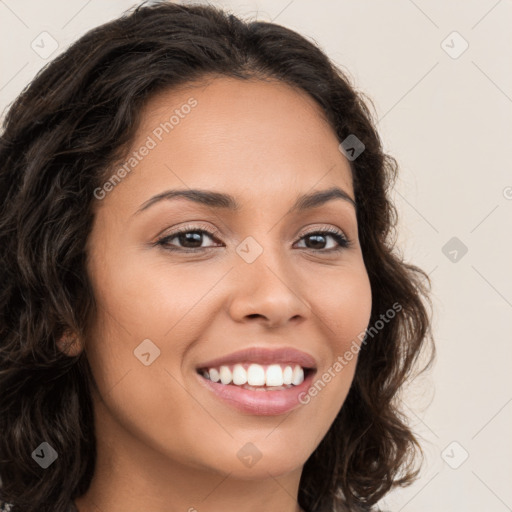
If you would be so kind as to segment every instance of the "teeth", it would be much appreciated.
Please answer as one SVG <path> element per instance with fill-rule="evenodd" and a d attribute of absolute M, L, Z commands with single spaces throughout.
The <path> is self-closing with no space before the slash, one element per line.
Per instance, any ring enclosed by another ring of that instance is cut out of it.
<path fill-rule="evenodd" d="M 267 386 L 283 386 L 283 372 L 281 366 L 277 364 L 273 364 L 268 367 L 266 373 L 266 380 L 265 382 Z"/>
<path fill-rule="evenodd" d="M 218 370 L 214 368 L 210 368 L 208 371 L 208 377 L 211 381 L 216 382 L 217 382 L 220 380 L 220 376 Z"/>
<path fill-rule="evenodd" d="M 265 383 L 265 370 L 261 365 L 257 364 L 251 364 L 248 369 L 247 374 L 247 381 L 249 385 L 254 386 L 263 386 Z"/>
<path fill-rule="evenodd" d="M 243 385 L 247 383 L 248 381 L 248 377 L 247 372 L 243 367 L 242 365 L 238 364 L 234 366 L 233 373 L 233 384 L 238 385 Z"/>
<path fill-rule="evenodd" d="M 291 366 L 286 366 L 283 372 L 283 384 L 288 385 L 292 383 L 293 370 Z"/>
<path fill-rule="evenodd" d="M 292 379 L 292 384 L 294 385 L 298 385 L 302 383 L 304 379 L 304 373 L 303 369 L 299 366 L 295 366 L 293 370 Z"/>
<path fill-rule="evenodd" d="M 231 384 L 241 386 L 247 389 L 255 389 L 254 386 L 261 388 L 263 387 L 281 389 L 286 389 L 292 385 L 296 386 L 300 384 L 304 381 L 304 369 L 298 365 L 293 366 L 289 365 L 272 364 L 266 367 L 255 363 L 247 365 L 236 364 L 231 368 L 226 365 L 222 365 L 219 369 L 215 368 L 211 368 L 203 371 L 203 376 L 213 382 L 219 382 L 225 385 Z"/>
<path fill-rule="evenodd" d="M 220 380 L 222 384 L 230 384 L 232 380 L 232 374 L 230 369 L 226 366 L 221 366 L 220 369 Z"/>

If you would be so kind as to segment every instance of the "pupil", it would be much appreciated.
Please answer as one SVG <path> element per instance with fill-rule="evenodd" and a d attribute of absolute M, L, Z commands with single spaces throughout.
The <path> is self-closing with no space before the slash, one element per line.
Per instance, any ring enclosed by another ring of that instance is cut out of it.
<path fill-rule="evenodd" d="M 202 233 L 196 232 L 190 232 L 186 233 L 183 233 L 179 235 L 179 239 L 181 244 L 185 244 L 192 242 L 197 242 L 197 245 L 193 245 L 193 248 L 202 246 L 201 245 L 202 239 Z"/>
<path fill-rule="evenodd" d="M 310 235 L 306 240 L 311 239 L 309 240 L 313 239 L 314 240 L 312 249 L 313 248 L 320 248 L 317 246 L 315 246 L 315 243 L 325 244 L 325 239 L 324 235 L 316 234 L 318 235 Z M 321 239 L 320 243 L 319 240 L 317 239 Z"/>

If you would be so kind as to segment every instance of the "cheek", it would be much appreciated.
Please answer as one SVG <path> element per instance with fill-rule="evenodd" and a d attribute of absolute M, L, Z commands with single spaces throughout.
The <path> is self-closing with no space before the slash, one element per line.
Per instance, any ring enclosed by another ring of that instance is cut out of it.
<path fill-rule="evenodd" d="M 338 355 L 344 352 L 355 339 L 358 343 L 362 338 L 370 320 L 372 305 L 372 294 L 370 282 L 364 264 L 360 263 L 320 281 L 315 281 L 317 290 L 312 298 L 311 306 L 316 317 L 320 320 L 319 325 L 324 331 L 325 336 L 330 342 L 330 347 Z"/>
<path fill-rule="evenodd" d="M 135 391 L 138 396 L 155 397 L 155 403 L 150 397 L 146 401 L 157 412 L 160 408 L 155 390 L 164 390 L 170 407 L 181 407 L 181 396 L 176 391 L 182 381 L 181 364 L 190 342 L 205 330 L 210 319 L 207 313 L 209 292 L 219 279 L 219 271 L 205 269 L 195 272 L 178 265 L 173 266 L 163 259 L 156 261 L 150 259 L 144 251 L 125 249 L 122 255 L 116 253 L 111 246 L 108 254 L 99 255 L 91 262 L 90 275 L 97 306 L 97 314 L 89 336 L 87 354 L 94 377 L 102 394 L 109 393 L 111 389 L 126 388 L 137 382 Z"/>
<path fill-rule="evenodd" d="M 87 341 L 87 356 L 99 393 L 96 404 L 105 432 L 116 432 L 119 423 L 136 438 L 143 439 L 160 451 L 163 447 L 179 451 L 176 432 L 192 431 L 195 424 L 187 420 L 187 416 L 175 411 L 190 411 L 194 403 L 184 390 L 179 368 L 186 347 L 187 333 L 191 336 L 186 314 L 197 300 L 197 295 L 201 290 L 192 291 L 179 282 L 179 272 L 171 273 L 162 268 L 158 269 L 137 259 L 136 255 L 126 256 L 116 264 L 97 271 L 91 279 L 98 306 L 96 318 Z"/>
<path fill-rule="evenodd" d="M 316 374 L 309 390 L 301 399 L 302 403 L 309 404 L 308 407 L 318 408 L 315 415 L 325 426 L 329 426 L 342 407 L 351 385 L 355 373 L 360 346 L 371 316 L 372 300 L 371 285 L 364 265 L 356 265 L 343 272 L 339 272 L 334 279 L 326 280 L 323 289 L 319 287 L 312 298 L 314 302 L 310 304 L 317 319 L 317 324 L 323 332 L 328 343 L 327 351 L 322 366 Z"/>
<path fill-rule="evenodd" d="M 157 248 L 144 249 L 136 248 L 126 250 L 117 258 L 115 254 L 108 255 L 109 267 L 98 267 L 92 277 L 94 292 L 98 302 L 111 314 L 110 321 L 116 322 L 119 328 L 123 328 L 137 337 L 152 337 L 162 340 L 170 335 L 180 327 L 182 319 L 187 318 L 193 308 L 200 304 L 219 278 L 218 272 L 205 266 L 195 269 L 189 265 L 169 264 L 164 257 L 149 257 L 159 253 Z"/>

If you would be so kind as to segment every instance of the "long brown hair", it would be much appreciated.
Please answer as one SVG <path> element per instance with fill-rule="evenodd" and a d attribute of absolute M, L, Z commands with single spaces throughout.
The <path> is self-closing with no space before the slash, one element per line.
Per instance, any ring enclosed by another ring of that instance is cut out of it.
<path fill-rule="evenodd" d="M 405 262 L 395 249 L 397 213 L 388 196 L 399 170 L 395 159 L 384 153 L 367 97 L 357 92 L 351 81 L 315 44 L 291 30 L 273 23 L 245 21 L 212 6 L 187 6 L 163 3 L 140 6 L 118 19 L 91 30 L 45 67 L 16 99 L 6 115 L 0 145 L 0 500 L 14 505 L 13 512 L 65 512 L 70 499 L 82 495 L 90 485 L 95 463 L 95 443 L 90 388 L 92 376 L 85 354 L 70 358 L 56 349 L 56 341 L 69 329 L 83 335 L 96 307 L 86 270 L 86 242 L 92 226 L 94 190 L 102 185 L 136 133 L 143 105 L 156 93 L 212 75 L 264 79 L 276 79 L 306 91 L 321 106 L 341 142 L 352 133 L 366 146 L 363 152 L 351 162 L 360 242 L 372 290 L 371 326 L 395 303 L 402 305 L 399 313 L 362 346 L 354 380 L 345 402 L 328 433 L 304 465 L 297 501 L 307 512 L 368 510 L 395 486 L 409 484 L 417 474 L 419 445 L 400 409 L 399 392 L 411 375 L 421 350 L 428 345 L 431 362 L 434 352 L 428 310 L 430 281 L 425 271 Z M 30 454 L 44 440 L 58 452 L 58 462 L 43 471 Z"/>

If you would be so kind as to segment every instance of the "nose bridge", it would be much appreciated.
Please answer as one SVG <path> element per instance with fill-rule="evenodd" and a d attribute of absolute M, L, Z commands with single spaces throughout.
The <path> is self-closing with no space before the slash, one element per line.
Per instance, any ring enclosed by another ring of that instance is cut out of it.
<path fill-rule="evenodd" d="M 272 276 L 279 280 L 275 275 L 286 281 L 287 276 L 290 272 L 289 257 L 289 248 L 285 247 L 279 235 L 278 227 L 274 219 L 266 219 L 266 222 L 261 221 L 262 215 L 260 214 L 260 222 L 254 222 L 253 225 L 260 225 L 261 229 L 252 229 L 236 248 L 236 253 L 241 260 L 240 265 L 240 270 L 242 274 L 248 274 L 248 278 L 255 279 L 256 283 L 260 282 L 257 275 L 264 276 L 267 281 Z"/>
<path fill-rule="evenodd" d="M 249 227 L 245 230 L 245 238 L 243 238 L 237 247 L 237 254 L 247 263 L 259 260 L 264 256 L 264 260 L 271 266 L 275 267 L 280 265 L 285 261 L 283 260 L 285 248 L 280 235 L 280 225 L 285 221 L 286 214 L 283 209 L 274 207 L 280 199 L 273 194 L 264 194 L 264 201 L 252 202 L 245 202 L 244 206 L 246 218 L 250 223 Z M 238 233 L 243 235 L 243 230 Z"/>
<path fill-rule="evenodd" d="M 236 270 L 236 283 L 233 298 L 231 305 L 233 315 L 240 318 L 249 315 L 261 315 L 274 322 L 283 321 L 299 315 L 306 316 L 308 307 L 302 294 L 291 265 L 286 261 L 289 257 L 288 250 L 278 238 L 276 230 L 267 231 L 255 232 L 244 239 L 236 248 L 237 256 L 240 260 Z"/>

